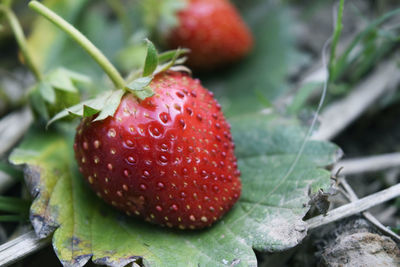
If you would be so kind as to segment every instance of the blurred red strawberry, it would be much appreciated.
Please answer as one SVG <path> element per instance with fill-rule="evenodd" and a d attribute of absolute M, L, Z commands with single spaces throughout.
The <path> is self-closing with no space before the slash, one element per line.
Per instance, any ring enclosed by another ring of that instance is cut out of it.
<path fill-rule="evenodd" d="M 246 55 L 251 50 L 253 43 L 253 39 L 249 30 L 233 5 L 227 0 L 191 0 L 186 7 L 178 12 L 179 25 L 168 34 L 167 41 L 169 48 L 181 47 L 188 48 L 192 51 L 189 56 L 188 65 L 193 68 L 199 70 L 205 70 L 212 69 L 223 66 L 238 60 Z"/>

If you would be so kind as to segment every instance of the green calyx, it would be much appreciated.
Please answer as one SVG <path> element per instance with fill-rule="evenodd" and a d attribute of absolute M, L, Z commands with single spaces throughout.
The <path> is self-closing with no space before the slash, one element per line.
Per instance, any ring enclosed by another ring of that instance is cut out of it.
<path fill-rule="evenodd" d="M 149 86 L 154 76 L 162 72 L 169 70 L 176 70 L 190 72 L 189 69 L 182 65 L 186 59 L 185 57 L 179 58 L 183 55 L 189 51 L 186 49 L 180 49 L 168 51 L 158 54 L 157 50 L 152 42 L 146 39 L 147 45 L 147 52 L 142 72 L 134 72 L 128 79 L 129 83 L 126 85 L 125 90 L 135 95 L 139 100 L 143 100 L 148 97 L 150 97 L 154 94 L 153 90 Z"/>
<path fill-rule="evenodd" d="M 140 101 L 144 100 L 149 97 L 153 96 L 154 92 L 150 86 L 151 82 L 156 75 L 167 70 L 191 72 L 188 68 L 182 65 L 186 59 L 186 57 L 180 57 L 189 51 L 186 49 L 180 49 L 168 51 L 158 54 L 156 49 L 151 41 L 147 40 L 147 52 L 145 61 L 142 70 L 136 71 L 128 78 L 128 83 L 121 89 L 107 91 L 92 99 L 81 102 L 73 106 L 64 109 L 47 122 L 47 126 L 58 120 L 71 116 L 76 117 L 89 117 L 98 114 L 93 121 L 98 121 L 103 120 L 110 116 L 113 116 L 118 107 L 123 96 L 127 93 L 131 93 Z"/>
<path fill-rule="evenodd" d="M 65 20 L 37 1 L 30 1 L 29 6 L 33 9 L 65 32 L 73 39 L 93 58 L 109 77 L 116 87 L 116 90 L 107 91 L 93 99 L 78 103 L 63 110 L 57 113 L 53 118 L 49 120 L 47 126 L 58 120 L 69 116 L 88 117 L 95 115 L 94 121 L 102 120 L 114 115 L 124 94 L 131 93 L 140 101 L 155 95 L 150 86 L 151 81 L 157 74 L 168 70 L 183 71 L 191 71 L 182 65 L 186 58 L 181 56 L 189 51 L 185 49 L 179 49 L 159 54 L 152 42 L 146 39 L 147 47 L 147 52 L 143 68 L 139 71 L 135 71 L 128 79 L 128 82 L 124 80 L 120 74 L 107 58 L 103 55 L 101 51 L 96 47 L 80 32 Z M 55 103 L 56 96 L 54 87 L 66 91 L 72 89 L 70 80 L 71 73 L 63 73 L 58 72 L 52 75 L 57 77 L 52 79 L 53 83 L 47 82 L 39 83 L 36 89 L 36 96 L 41 95 L 42 99 L 50 103 Z M 53 84 L 56 82 L 61 83 L 61 86 Z M 40 111 L 44 114 L 44 110 Z"/>

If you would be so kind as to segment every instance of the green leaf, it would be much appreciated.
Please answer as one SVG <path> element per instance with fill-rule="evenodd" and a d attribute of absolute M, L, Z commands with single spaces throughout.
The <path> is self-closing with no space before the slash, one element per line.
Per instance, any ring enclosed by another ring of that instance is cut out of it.
<path fill-rule="evenodd" d="M 258 155 L 296 155 L 305 139 L 306 138 L 304 128 L 299 121 L 293 118 L 284 118 L 274 113 L 266 115 L 262 114 L 248 114 L 231 118 L 232 132 L 236 147 L 234 152 L 244 158 L 251 158 Z M 317 166 L 328 166 L 336 162 L 342 155 L 342 151 L 331 143 L 308 140 L 301 155 Z"/>
<path fill-rule="evenodd" d="M 358 33 L 352 41 L 346 48 L 342 55 L 337 59 L 336 58 L 335 65 L 331 68 L 333 68 L 331 75 L 333 81 L 339 78 L 345 71 L 349 69 L 350 64 L 348 64 L 351 59 L 350 57 L 357 53 L 361 51 L 354 52 L 356 47 L 364 38 L 368 37 L 368 35 L 377 30 L 377 28 L 383 24 L 386 21 L 394 16 L 398 15 L 400 12 L 400 8 L 398 8 L 384 14 L 367 25 L 362 31 Z M 353 67 L 354 71 L 355 70 L 359 69 Z M 334 58 L 330 60 L 335 60 Z M 363 52 L 362 48 L 361 52 Z"/>
<path fill-rule="evenodd" d="M 147 52 L 145 60 L 145 62 L 143 70 L 143 76 L 151 76 L 157 67 L 158 63 L 158 54 L 156 49 L 154 45 L 151 41 L 147 40 L 146 39 L 147 45 Z"/>
<path fill-rule="evenodd" d="M 225 217 L 211 228 L 200 231 L 174 231 L 149 224 L 126 216 L 100 201 L 88 187 L 80 175 L 73 154 L 73 129 L 70 133 L 50 132 L 44 134 L 42 130 L 32 129 L 18 148 L 12 152 L 10 159 L 14 164 L 26 164 L 26 181 L 35 197 L 31 210 L 31 221 L 37 234 L 42 238 L 53 234 L 53 246 L 59 258 L 64 265 L 82 266 L 91 258 L 95 263 L 113 266 L 123 266 L 141 257 L 146 266 L 230 266 L 257 266 L 257 261 L 253 249 L 272 252 L 285 250 L 298 244 L 307 234 L 307 225 L 302 219 L 309 209 L 307 204 L 309 200 L 308 190 L 315 191 L 320 188 L 326 189 L 330 182 L 330 172 L 317 167 L 333 163 L 337 158 L 339 148 L 329 143 L 309 140 L 299 158 L 298 154 L 305 136 L 305 130 L 296 120 L 281 117 L 275 114 L 264 115 L 253 114 L 231 118 L 232 131 L 237 147 L 236 151 L 239 167 L 242 173 L 242 195 L 239 201 Z"/>

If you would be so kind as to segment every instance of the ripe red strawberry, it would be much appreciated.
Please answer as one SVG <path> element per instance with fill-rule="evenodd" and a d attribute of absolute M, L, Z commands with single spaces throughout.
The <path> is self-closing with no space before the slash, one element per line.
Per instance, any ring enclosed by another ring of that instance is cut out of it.
<path fill-rule="evenodd" d="M 252 35 L 235 8 L 228 0 L 189 0 L 188 6 L 178 13 L 179 25 L 171 31 L 167 38 L 168 45 L 172 48 L 180 47 L 189 48 L 191 51 L 188 61 L 188 65 L 196 69 L 210 69 L 222 66 L 238 60 L 249 52 L 253 43 Z"/>
<path fill-rule="evenodd" d="M 125 94 L 114 116 L 101 121 L 91 122 L 92 118 L 83 119 L 77 130 L 74 147 L 76 158 L 82 173 L 98 196 L 129 215 L 137 215 L 152 223 L 185 229 L 196 229 L 208 226 L 223 216 L 239 198 L 241 190 L 240 173 L 237 166 L 229 125 L 222 114 L 220 106 L 213 97 L 213 94 L 202 87 L 199 81 L 179 72 L 169 71 L 156 75 L 150 85 L 156 94 L 140 102 L 131 94 Z"/>

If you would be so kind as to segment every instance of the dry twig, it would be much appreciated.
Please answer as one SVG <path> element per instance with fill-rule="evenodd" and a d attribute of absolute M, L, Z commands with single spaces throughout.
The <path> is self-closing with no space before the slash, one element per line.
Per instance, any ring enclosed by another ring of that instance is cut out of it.
<path fill-rule="evenodd" d="M 396 184 L 396 185 L 376 193 L 355 201 L 332 210 L 328 212 L 326 216 L 320 215 L 316 216 L 306 221 L 309 229 L 314 229 L 321 226 L 325 225 L 338 220 L 367 210 L 372 207 L 378 205 L 396 197 L 400 196 L 400 184 Z"/>
<path fill-rule="evenodd" d="M 398 68 L 396 64 L 393 60 L 389 60 L 378 65 L 374 72 L 356 86 L 347 97 L 328 106 L 320 116 L 321 121 L 321 125 L 317 132 L 313 135 L 313 139 L 324 140 L 330 140 L 344 129 L 357 118 L 380 97 L 387 91 L 392 89 L 400 83 L 400 75 L 398 75 Z"/>
<path fill-rule="evenodd" d="M 0 266 L 7 266 L 44 247 L 51 241 L 48 239 L 39 239 L 34 232 L 35 231 L 31 231 L 18 237 L 0 246 Z"/>
<path fill-rule="evenodd" d="M 0 155 L 2 155 L 14 146 L 26 132 L 33 120 L 33 118 L 30 109 L 27 107 L 19 111 L 14 112 L 4 117 L 0 121 Z"/>
<path fill-rule="evenodd" d="M 334 174 L 339 168 L 343 168 L 340 174 L 346 175 L 377 171 L 395 167 L 400 167 L 400 153 L 389 153 L 391 154 L 386 154 L 374 156 L 358 158 L 344 160 L 337 163 L 333 170 Z"/>
<path fill-rule="evenodd" d="M 371 223 L 377 227 L 381 232 L 388 236 L 389 236 L 397 242 L 400 242 L 400 236 L 395 233 L 385 226 L 369 212 L 367 211 L 366 211 L 362 213 L 365 218 Z M 358 198 L 354 191 L 348 183 L 344 177 L 340 178 L 340 183 L 346 191 L 347 192 L 346 196 L 348 196 L 350 201 L 354 201 L 358 200 Z"/>

